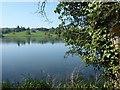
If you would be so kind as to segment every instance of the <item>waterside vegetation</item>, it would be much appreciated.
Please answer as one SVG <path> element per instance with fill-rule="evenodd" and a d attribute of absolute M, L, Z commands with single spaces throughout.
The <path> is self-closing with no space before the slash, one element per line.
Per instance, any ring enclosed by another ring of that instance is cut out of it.
<path fill-rule="evenodd" d="M 93 76 L 91 80 L 89 80 L 89 79 L 82 76 L 81 73 L 71 73 L 70 77 L 68 78 L 56 79 L 52 77 L 49 75 L 48 74 L 45 78 L 43 75 L 43 78 L 39 79 L 34 78 L 30 76 L 25 76 L 24 80 L 22 82 L 16 81 L 12 82 L 8 80 L 4 81 L 3 80 L 2 86 L 3 90 L 5 87 L 5 89 L 7 88 L 11 89 L 9 88 L 22 89 L 38 89 L 36 88 L 40 89 L 39 88 L 43 89 L 47 88 L 48 89 L 56 89 L 60 90 L 67 89 L 71 90 L 76 89 L 85 89 L 85 88 L 89 89 L 93 88 L 96 89 L 109 88 L 109 90 L 112 90 L 112 86 L 107 84 L 107 82 L 105 86 L 104 83 L 105 79 L 101 78 L 98 78 L 100 79 L 96 82 L 95 76 L 94 78 Z"/>

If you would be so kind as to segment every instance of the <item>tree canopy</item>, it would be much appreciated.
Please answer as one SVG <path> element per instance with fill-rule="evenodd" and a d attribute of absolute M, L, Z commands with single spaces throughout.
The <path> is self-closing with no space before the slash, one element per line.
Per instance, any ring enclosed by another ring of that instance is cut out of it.
<path fill-rule="evenodd" d="M 118 2 L 60 2 L 57 6 L 55 13 L 56 13 L 60 14 L 59 19 L 61 19 L 62 23 L 61 22 L 63 30 L 64 28 L 64 32 L 63 34 L 65 38 L 67 45 L 72 45 L 70 50 L 66 53 L 76 54 L 82 57 L 83 62 L 84 62 L 88 65 L 94 65 L 99 69 L 100 67 L 104 67 L 104 74 L 107 76 L 109 76 L 109 84 L 111 84 L 111 86 L 119 88 L 120 86 L 120 75 L 119 77 L 120 69 L 120 57 L 119 53 L 120 51 L 118 46 L 117 48 L 113 42 L 115 41 L 116 37 L 120 39 L 120 3 Z"/>

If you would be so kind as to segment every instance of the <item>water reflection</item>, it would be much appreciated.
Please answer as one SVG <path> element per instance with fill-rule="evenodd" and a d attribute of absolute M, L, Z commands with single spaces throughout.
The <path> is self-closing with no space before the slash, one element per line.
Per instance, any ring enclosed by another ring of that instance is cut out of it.
<path fill-rule="evenodd" d="M 3 37 L 2 40 L 3 43 L 17 43 L 18 47 L 19 46 L 27 44 L 36 43 L 44 44 L 49 43 L 53 44 L 57 42 L 58 43 L 59 42 L 63 42 L 62 39 L 63 38 L 57 37 L 43 37 L 45 38 L 41 37 L 34 37 L 28 36 L 26 37 Z"/>

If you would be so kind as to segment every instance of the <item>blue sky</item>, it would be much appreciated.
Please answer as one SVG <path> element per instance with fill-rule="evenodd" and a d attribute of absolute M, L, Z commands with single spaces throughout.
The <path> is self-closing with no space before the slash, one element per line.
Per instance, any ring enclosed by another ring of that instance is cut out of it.
<path fill-rule="evenodd" d="M 45 10 L 47 14 L 47 16 L 52 23 L 47 22 L 44 20 L 46 19 L 41 16 L 36 14 L 35 13 L 36 9 L 37 11 L 38 6 L 38 2 L 2 2 L 2 27 L 16 27 L 17 25 L 25 27 L 32 27 L 30 28 L 39 27 L 44 27 L 48 28 L 53 27 L 57 27 L 59 25 L 60 21 L 58 18 L 59 15 L 54 13 L 54 9 L 55 9 L 58 3 L 59 2 L 47 2 Z"/>

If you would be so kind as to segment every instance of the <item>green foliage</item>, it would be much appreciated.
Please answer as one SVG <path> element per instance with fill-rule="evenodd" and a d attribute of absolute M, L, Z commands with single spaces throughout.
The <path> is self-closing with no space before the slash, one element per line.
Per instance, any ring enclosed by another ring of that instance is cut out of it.
<path fill-rule="evenodd" d="M 17 34 L 15 33 L 17 32 L 12 32 L 13 35 Z"/>
<path fill-rule="evenodd" d="M 2 30 L 2 34 L 10 33 L 10 29 L 8 28 L 3 28 Z"/>
<path fill-rule="evenodd" d="M 13 83 L 7 80 L 2 83 L 2 89 L 8 89 L 12 88 L 19 89 L 30 89 L 35 88 L 33 89 L 38 88 L 43 88 L 41 89 L 47 88 L 51 88 L 52 86 L 50 85 L 52 85 L 49 81 L 41 80 L 42 81 L 38 80 L 32 78 L 28 78 L 27 80 L 26 78 L 22 84 L 19 82 L 15 82 Z"/>
<path fill-rule="evenodd" d="M 30 31 L 30 32 L 30 35 L 27 34 L 27 32 L 29 32 L 29 31 L 20 31 L 22 32 L 15 32 L 14 34 L 14 32 L 7 34 L 3 34 L 3 36 L 8 37 L 6 36 L 11 37 L 15 37 L 13 36 L 18 37 L 22 37 L 20 36 L 24 37 L 28 36 L 41 37 L 45 38 L 45 37 L 49 36 L 49 34 L 53 36 L 53 37 L 57 37 L 57 35 L 53 33 L 53 34 L 47 31 L 37 31 L 33 32 L 35 31 Z"/>
<path fill-rule="evenodd" d="M 31 35 L 31 32 L 30 31 L 26 31 L 26 35 Z"/>
<path fill-rule="evenodd" d="M 26 27 L 21 27 L 20 29 L 19 25 L 15 28 L 2 28 L 2 34 L 7 34 L 13 32 L 18 32 L 25 31 L 28 30 L 24 28 Z"/>
<path fill-rule="evenodd" d="M 60 14 L 59 20 L 60 19 L 61 19 L 63 26 L 62 24 L 64 31 L 63 35 L 65 38 L 65 42 L 66 40 L 67 45 L 72 45 L 71 50 L 70 50 L 66 53 L 76 54 L 82 57 L 83 62 L 85 62 L 87 66 L 88 65 L 93 65 L 99 69 L 99 68 L 104 67 L 104 72 L 105 76 L 108 76 L 109 83 L 113 84 L 112 86 L 116 88 L 120 87 L 120 83 L 118 79 L 120 78 L 119 75 L 120 71 L 119 56 L 119 52 L 118 47 L 117 49 L 113 43 L 113 42 L 115 38 L 116 34 L 112 33 L 114 27 L 120 25 L 120 3 L 116 2 L 60 2 L 57 7 L 55 11 L 56 13 Z M 120 33 L 120 29 L 118 28 L 117 30 L 119 34 Z"/>
<path fill-rule="evenodd" d="M 36 33 L 36 31 L 34 30 L 30 31 Z"/>
<path fill-rule="evenodd" d="M 49 29 L 49 32 L 52 33 L 54 32 L 54 28 L 53 27 Z"/>
<path fill-rule="evenodd" d="M 59 77 L 59 80 L 57 80 L 53 79 L 50 75 L 48 77 L 48 75 L 44 77 L 43 75 L 42 80 L 39 80 L 35 78 L 29 77 L 31 76 L 26 76 L 22 82 L 16 81 L 12 82 L 8 80 L 4 81 L 2 84 L 2 89 L 9 89 L 11 88 L 14 89 L 12 88 L 17 89 L 38 89 L 36 88 L 42 89 L 46 89 L 44 88 L 51 89 L 56 89 L 61 90 L 65 89 L 66 90 L 66 89 L 70 90 L 77 89 L 87 89 L 85 88 L 89 89 L 94 88 L 94 89 L 103 88 L 107 88 L 104 86 L 103 85 L 103 81 L 98 83 L 95 83 L 94 80 L 95 80 L 93 77 L 93 82 L 89 81 L 88 79 L 83 77 L 80 72 L 76 72 L 78 73 L 72 73 L 70 77 L 67 79 L 61 79 L 61 81 Z M 111 88 L 111 86 L 106 84 L 108 88 Z"/>
<path fill-rule="evenodd" d="M 8 80 L 4 81 L 2 84 L 2 88 L 12 88 L 13 87 L 12 83 Z"/>
<path fill-rule="evenodd" d="M 36 28 L 37 30 L 42 31 L 49 31 L 49 29 L 45 28 L 41 27 L 43 28 Z"/>
<path fill-rule="evenodd" d="M 28 26 L 27 30 L 29 31 L 30 29 Z"/>

